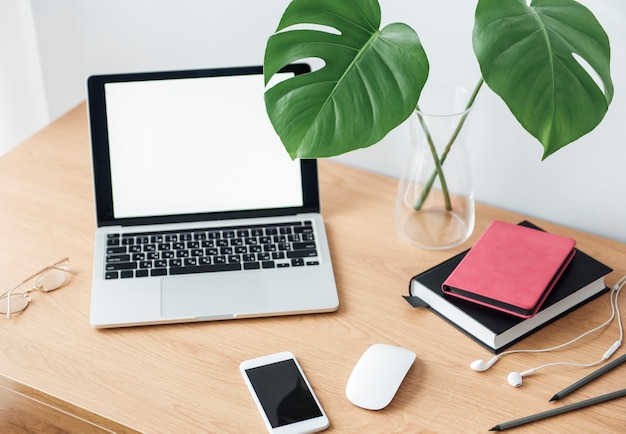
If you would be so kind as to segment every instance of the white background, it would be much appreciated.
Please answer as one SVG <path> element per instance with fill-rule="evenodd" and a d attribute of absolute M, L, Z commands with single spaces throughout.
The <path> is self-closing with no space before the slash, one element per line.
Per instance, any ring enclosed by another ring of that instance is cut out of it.
<path fill-rule="evenodd" d="M 94 73 L 261 64 L 267 38 L 275 28 L 289 0 L 30 0 L 3 0 L 0 4 L 0 154 L 83 100 L 85 76 Z M 538 142 L 522 129 L 501 101 L 487 89 L 483 89 L 474 108 L 469 145 L 478 200 L 626 242 L 626 179 L 624 175 L 626 159 L 626 136 L 623 125 L 626 113 L 626 2 L 622 0 L 580 0 L 594 12 L 607 31 L 612 43 L 612 70 L 615 88 L 614 101 L 603 123 L 593 132 L 541 162 L 542 149 Z M 460 0 L 381 0 L 383 23 L 402 21 L 416 28 L 431 61 L 431 81 L 451 81 L 471 89 L 480 73 L 471 48 L 471 32 L 476 1 Z M 394 176 L 400 176 L 407 152 L 403 126 L 371 149 L 341 157 L 342 161 Z M 391 225 L 394 211 L 389 210 Z"/>

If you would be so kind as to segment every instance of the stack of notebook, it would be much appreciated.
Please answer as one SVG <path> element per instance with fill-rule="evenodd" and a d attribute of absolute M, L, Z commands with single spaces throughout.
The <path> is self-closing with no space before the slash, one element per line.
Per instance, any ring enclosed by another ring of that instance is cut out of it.
<path fill-rule="evenodd" d="M 526 221 L 516 225 L 494 221 L 473 247 L 413 277 L 410 282 L 408 301 L 414 306 L 426 306 L 494 353 L 498 353 L 542 327 L 557 319 L 608 290 L 603 279 L 612 269 L 574 247 L 575 240 L 545 232 Z"/>

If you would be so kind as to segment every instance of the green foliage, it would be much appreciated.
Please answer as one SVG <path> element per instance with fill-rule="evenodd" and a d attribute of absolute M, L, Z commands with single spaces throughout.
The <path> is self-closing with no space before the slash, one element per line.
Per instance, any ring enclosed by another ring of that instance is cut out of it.
<path fill-rule="evenodd" d="M 285 11 L 276 33 L 269 39 L 266 50 L 264 65 L 266 83 L 282 67 L 295 61 L 308 58 L 324 59 L 324 67 L 311 73 L 294 77 L 271 88 L 265 94 L 267 111 L 274 127 L 292 158 L 312 158 L 332 156 L 377 143 L 390 131 L 406 119 L 414 109 L 428 73 L 428 60 L 417 35 L 411 28 L 403 24 L 392 24 L 379 31 L 381 16 L 377 0 L 293 0 Z M 327 26 L 337 30 L 340 34 L 316 30 L 287 29 L 296 24 L 313 24 Z"/>
<path fill-rule="evenodd" d="M 323 59 L 324 65 L 318 70 L 286 80 L 268 89 L 265 94 L 266 107 L 270 120 L 292 158 L 319 158 L 337 155 L 374 144 L 407 118 L 415 108 L 428 75 L 429 63 L 417 34 L 407 24 L 393 23 L 380 30 L 380 7 L 377 0 L 292 0 L 285 12 L 275 34 L 268 39 L 264 62 L 266 84 L 284 65 L 311 58 Z M 485 83 L 502 98 L 522 126 L 542 143 L 546 157 L 592 130 L 601 122 L 613 97 L 613 86 L 610 75 L 610 49 L 608 37 L 592 13 L 574 0 L 535 0 L 529 5 L 526 0 L 478 0 L 473 37 L 474 49 Z M 599 82 L 599 86 L 587 69 L 592 69 Z"/>
<path fill-rule="evenodd" d="M 523 0 L 480 0 L 476 10 L 473 44 L 485 83 L 502 98 L 521 125 L 544 145 L 544 158 L 592 130 L 601 122 L 613 97 L 613 87 L 610 75 L 610 50 L 608 37 L 591 12 L 583 6 L 571 0 L 535 0 L 529 5 Z M 573 53 L 585 60 L 601 79 L 601 88 L 575 57 Z"/>

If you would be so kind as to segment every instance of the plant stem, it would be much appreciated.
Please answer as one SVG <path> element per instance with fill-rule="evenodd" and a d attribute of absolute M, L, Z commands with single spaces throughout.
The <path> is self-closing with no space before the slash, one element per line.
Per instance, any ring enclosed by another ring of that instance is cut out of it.
<path fill-rule="evenodd" d="M 419 105 L 416 109 L 419 118 L 427 138 L 432 155 L 435 162 L 435 169 L 424 187 L 417 201 L 414 206 L 414 210 L 420 210 L 432 188 L 436 177 L 439 176 L 445 201 L 446 210 L 451 211 L 452 209 L 449 194 L 442 167 L 453 144 L 460 133 L 469 114 L 469 110 L 472 106 L 484 82 L 481 76 L 465 108 L 465 112 L 442 153 L 441 158 L 438 157 L 432 138 L 422 118 L 419 114 Z"/>
<path fill-rule="evenodd" d="M 444 198 L 445 208 L 448 212 L 452 210 L 452 206 L 442 166 L 444 158 L 440 160 L 438 157 L 437 150 L 427 125 L 420 112 L 419 105 L 417 105 L 415 110 L 427 140 L 435 165 L 435 170 L 431 176 L 427 185 L 424 190 L 422 190 L 420 197 L 414 208 L 419 211 L 434 182 L 435 176 L 438 176 L 440 181 Z M 419 203 L 419 208 L 416 207 Z"/>

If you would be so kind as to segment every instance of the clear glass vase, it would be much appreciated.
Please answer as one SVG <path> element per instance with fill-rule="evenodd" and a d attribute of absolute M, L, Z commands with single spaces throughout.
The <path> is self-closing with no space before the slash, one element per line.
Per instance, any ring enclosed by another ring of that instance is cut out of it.
<path fill-rule="evenodd" d="M 428 249 L 443 249 L 455 247 L 467 240 L 473 231 L 475 218 L 473 184 L 466 143 L 466 137 L 472 97 L 469 92 L 459 86 L 439 85 L 427 85 L 422 92 L 418 106 L 409 119 L 411 150 L 404 174 L 399 181 L 396 204 L 396 227 L 401 236 L 413 245 Z"/>

